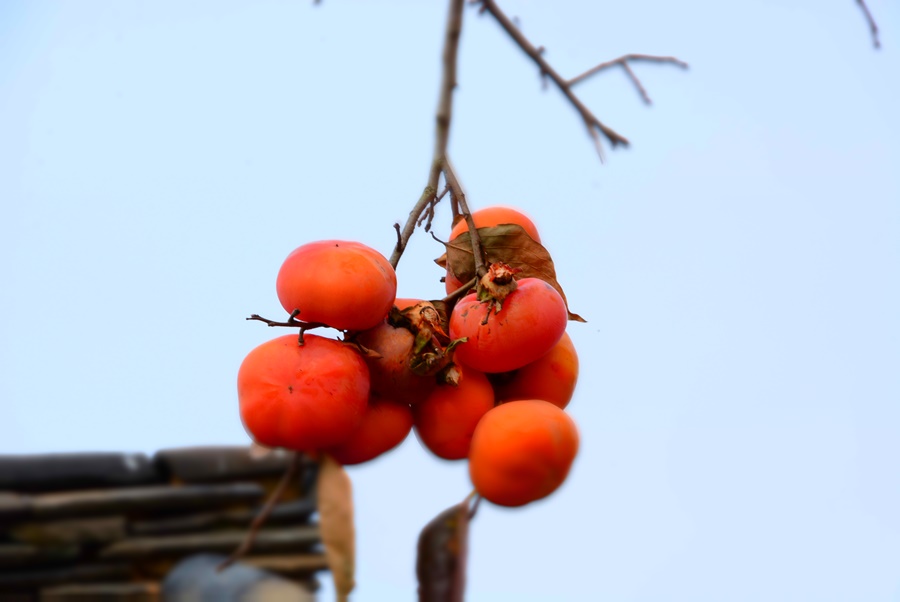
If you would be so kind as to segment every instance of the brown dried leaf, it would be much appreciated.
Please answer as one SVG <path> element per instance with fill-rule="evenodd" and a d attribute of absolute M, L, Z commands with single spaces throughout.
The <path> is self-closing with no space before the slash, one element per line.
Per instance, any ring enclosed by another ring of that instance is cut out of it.
<path fill-rule="evenodd" d="M 552 285 L 560 294 L 568 307 L 566 296 L 556 278 L 555 267 L 549 252 L 520 226 L 515 224 L 507 224 L 478 230 L 488 263 L 502 262 L 520 271 L 518 278 L 532 277 L 538 278 Z M 445 262 L 448 270 L 463 282 L 475 277 L 475 271 L 470 232 L 465 232 L 445 245 L 447 251 Z M 568 316 L 570 320 L 585 322 L 582 317 L 569 311 Z"/>
<path fill-rule="evenodd" d="M 355 585 L 355 535 L 351 481 L 343 467 L 328 454 L 322 454 L 319 465 L 317 484 L 317 507 L 319 515 L 321 537 L 325 550 L 326 559 L 333 578 L 338 602 L 346 602 Z"/>
<path fill-rule="evenodd" d="M 441 327 L 444 332 L 449 332 L 449 314 L 447 304 L 441 300 L 432 300 L 431 303 L 438 313 Z"/>
<path fill-rule="evenodd" d="M 466 501 L 443 511 L 423 529 L 419 537 L 416 570 L 418 581 L 419 602 L 460 602 L 464 601 L 465 579 L 465 572 L 468 538 L 468 530 L 470 509 Z"/>

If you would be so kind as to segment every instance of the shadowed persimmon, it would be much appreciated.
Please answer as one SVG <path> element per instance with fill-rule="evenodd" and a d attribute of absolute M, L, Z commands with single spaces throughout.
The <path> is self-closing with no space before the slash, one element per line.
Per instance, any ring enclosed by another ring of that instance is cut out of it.
<path fill-rule="evenodd" d="M 413 407 L 415 431 L 421 443 L 434 454 L 444 459 L 455 460 L 467 458 L 472 435 L 479 421 L 494 405 L 494 394 L 489 382 L 484 374 L 464 365 L 461 369 L 461 377 L 458 385 L 439 385 L 425 400 Z"/>
<path fill-rule="evenodd" d="M 381 397 L 412 405 L 426 398 L 436 385 L 434 374 L 420 375 L 413 371 L 411 364 L 415 336 L 408 328 L 394 326 L 385 320 L 374 327 L 360 332 L 355 340 L 378 355 L 365 357 L 365 362 L 369 366 L 372 391 Z M 409 307 L 419 303 L 413 300 L 398 299 L 396 303 Z"/>
<path fill-rule="evenodd" d="M 489 375 L 498 403 L 524 399 L 539 399 L 547 401 L 563 409 L 567 406 L 575 390 L 579 368 L 578 357 L 571 339 L 566 332 L 550 351 L 538 359 L 514 371 Z"/>
<path fill-rule="evenodd" d="M 409 405 L 373 396 L 371 396 L 361 423 L 345 443 L 327 450 L 338 462 L 345 465 L 358 464 L 372 460 L 397 446 L 407 437 L 413 426 L 413 416 Z"/>

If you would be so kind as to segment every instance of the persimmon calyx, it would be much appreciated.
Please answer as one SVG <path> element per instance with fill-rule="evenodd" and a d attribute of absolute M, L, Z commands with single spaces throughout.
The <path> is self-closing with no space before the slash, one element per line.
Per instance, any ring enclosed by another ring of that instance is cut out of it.
<path fill-rule="evenodd" d="M 477 299 L 488 304 L 488 309 L 485 321 L 493 308 L 495 314 L 501 310 L 504 299 L 518 287 L 515 275 L 523 270 L 501 262 L 495 262 L 490 265 L 487 272 L 480 280 L 477 295 Z"/>
<path fill-rule="evenodd" d="M 450 342 L 446 347 L 436 346 L 430 351 L 419 352 L 414 354 L 410 357 L 410 369 L 416 374 L 423 376 L 435 375 L 452 362 L 452 351 L 458 344 L 468 341 L 465 337 Z"/>

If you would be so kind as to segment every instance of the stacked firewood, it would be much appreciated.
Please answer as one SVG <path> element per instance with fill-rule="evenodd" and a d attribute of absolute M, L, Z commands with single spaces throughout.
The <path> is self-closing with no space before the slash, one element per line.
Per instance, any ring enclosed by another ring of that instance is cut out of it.
<path fill-rule="evenodd" d="M 151 458 L 141 454 L 98 453 L 27 456 L 0 456 L 0 602 L 91 600 L 152 602 L 178 599 L 178 584 L 220 580 L 212 586 L 221 600 L 228 599 L 222 584 L 241 581 L 234 576 L 248 575 L 241 587 L 247 590 L 246 579 L 266 580 L 306 591 L 301 599 L 310 599 L 316 587 L 315 572 L 326 569 L 317 526 L 313 523 L 315 466 L 305 463 L 298 479 L 291 482 L 240 564 L 219 574 L 211 566 L 240 546 L 254 517 L 291 462 L 288 454 L 273 452 L 258 458 L 246 447 L 204 447 L 160 451 Z"/>

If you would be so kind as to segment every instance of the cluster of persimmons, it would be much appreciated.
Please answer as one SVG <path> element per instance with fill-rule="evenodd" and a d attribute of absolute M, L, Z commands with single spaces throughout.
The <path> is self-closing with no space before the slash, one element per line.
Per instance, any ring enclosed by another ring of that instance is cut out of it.
<path fill-rule="evenodd" d="M 277 275 L 276 288 L 280 302 L 301 329 L 300 337 L 287 334 L 264 343 L 248 353 L 238 372 L 238 393 L 241 417 L 248 431 L 258 444 L 316 454 L 327 453 L 343 464 L 364 463 L 398 446 L 414 428 L 423 447 L 446 460 L 468 459 L 470 476 L 476 491 L 487 500 L 503 506 L 520 506 L 549 495 L 565 480 L 578 449 L 578 430 L 564 409 L 572 397 L 578 373 L 578 357 L 565 330 L 569 316 L 565 300 L 551 283 L 536 277 L 516 277 L 522 271 L 502 262 L 491 263 L 482 278 L 463 282 L 448 264 L 445 282 L 448 294 L 470 285 L 471 291 L 454 302 L 396 298 L 397 280 L 393 267 L 380 253 L 360 243 L 329 240 L 304 244 L 289 255 Z M 489 233 L 493 227 L 512 223 L 538 244 L 541 239 L 532 221 L 518 210 L 492 206 L 472 214 L 478 232 Z M 303 333 L 306 329 L 322 325 L 343 331 L 341 340 Z M 464 219 L 451 230 L 451 242 L 468 232 Z"/>

